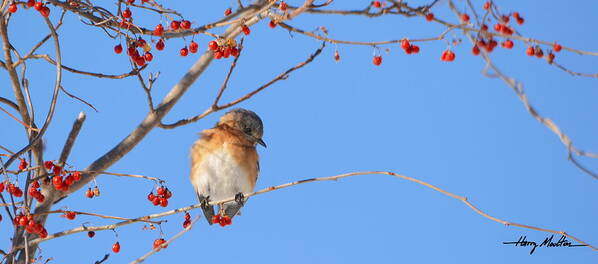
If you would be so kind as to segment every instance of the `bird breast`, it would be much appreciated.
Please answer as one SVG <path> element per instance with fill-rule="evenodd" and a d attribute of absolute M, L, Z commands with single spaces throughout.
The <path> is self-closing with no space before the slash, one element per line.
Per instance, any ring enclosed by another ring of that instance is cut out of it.
<path fill-rule="evenodd" d="M 194 170 L 191 176 L 193 184 L 199 195 L 210 196 L 210 200 L 215 201 L 233 197 L 240 192 L 247 193 L 251 192 L 253 188 L 253 184 L 251 184 L 249 175 L 247 171 L 228 150 L 226 142 L 222 148 L 203 154 L 198 164 L 194 164 Z"/>

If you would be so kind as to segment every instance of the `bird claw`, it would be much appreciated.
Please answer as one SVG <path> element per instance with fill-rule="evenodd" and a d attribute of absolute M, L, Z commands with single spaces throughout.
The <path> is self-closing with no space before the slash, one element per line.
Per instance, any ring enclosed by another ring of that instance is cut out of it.
<path fill-rule="evenodd" d="M 243 206 L 245 202 L 245 198 L 243 193 L 240 192 L 235 195 L 235 200 L 239 205 Z"/>
<path fill-rule="evenodd" d="M 209 209 L 210 205 L 209 204 L 210 201 L 209 196 L 205 197 L 202 196 L 200 199 L 200 205 L 202 209 Z"/>

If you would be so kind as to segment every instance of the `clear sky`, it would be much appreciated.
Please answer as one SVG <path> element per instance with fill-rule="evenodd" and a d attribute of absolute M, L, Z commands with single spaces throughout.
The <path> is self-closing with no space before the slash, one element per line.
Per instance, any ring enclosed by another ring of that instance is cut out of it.
<path fill-rule="evenodd" d="M 334 45 L 328 45 L 321 56 L 309 65 L 238 106 L 255 111 L 264 121 L 267 149 L 259 148 L 261 168 L 257 189 L 297 180 L 356 171 L 386 170 L 414 177 L 464 197 L 489 214 L 508 221 L 565 231 L 598 246 L 597 180 L 577 169 L 567 158 L 566 149 L 552 132 L 532 118 L 512 90 L 501 81 L 482 76 L 483 60 L 470 54 L 471 45 L 458 30 L 447 34 L 448 39 L 463 39 L 463 44 L 453 48 L 457 59 L 450 63 L 439 61 L 446 41 L 420 42 L 421 52 L 408 57 L 397 44 L 384 46 L 382 66 L 372 66 L 372 47 L 337 45 L 342 61 L 334 62 Z M 597 263 L 598 253 L 588 248 L 540 248 L 530 257 L 528 248 L 501 244 L 526 235 L 529 240 L 541 242 L 549 233 L 505 226 L 480 216 L 459 201 L 412 182 L 381 175 L 367 175 L 330 182 L 309 183 L 251 198 L 231 227 L 208 226 L 203 220 L 168 248 L 150 257 L 146 263 L 517 263 Z M 99 113 L 61 93 L 55 117 L 45 136 L 46 159 L 57 159 L 71 125 L 81 110 L 88 116 L 68 162 L 81 170 L 122 140 L 147 114 L 146 96 L 136 79 L 106 80 L 64 72 L 64 88 L 94 105 Z M 530 101 L 542 115 L 553 119 L 580 149 L 597 152 L 598 84 L 596 78 L 574 77 L 539 59 L 526 57 L 524 43 L 517 41 L 512 51 L 498 47 L 491 56 L 504 73 L 524 83 Z M 189 149 L 201 130 L 212 127 L 222 111 L 195 123 L 172 130 L 154 129 L 134 150 L 108 170 L 112 172 L 139 174 L 166 179 L 173 194 L 168 210 L 196 203 L 196 197 L 189 182 Z M 319 41 L 278 28 L 272 29 L 263 21 L 255 25 L 245 41 L 245 49 L 222 101 L 226 103 L 252 90 L 304 59 L 320 45 Z M 504 11 L 519 11 L 527 21 L 518 29 L 525 36 L 558 43 L 583 50 L 598 51 L 596 2 L 587 0 L 570 3 L 559 1 L 496 1 Z M 380 18 L 304 15 L 288 23 L 308 31 L 326 25 L 332 38 L 362 41 L 435 37 L 445 29 L 420 17 L 387 16 Z M 130 71 L 126 56 L 113 54 L 112 48 L 119 42 L 109 38 L 100 30 L 84 26 L 74 14 L 67 14 L 60 32 L 64 65 L 88 71 L 118 74 Z M 126 217 L 135 217 L 166 210 L 152 205 L 145 199 L 154 183 L 143 180 L 105 175 L 96 178 L 103 195 L 94 199 L 85 199 L 81 190 L 55 207 Z M 51 263 L 91 263 L 102 258 L 116 240 L 113 231 L 102 231 L 90 240 L 84 232 L 42 243 L 42 256 L 55 258 Z M 165 119 L 167 123 L 201 113 L 211 104 L 232 60 L 214 61 Z M 173 87 L 199 56 L 179 57 L 178 50 L 185 45 L 181 39 L 168 40 L 165 51 L 154 53 L 155 60 L 144 73 L 161 72 L 152 92 L 156 103 Z M 122 251 L 111 255 L 107 263 L 127 263 L 149 251 L 160 231 L 142 230 L 142 223 L 117 228 Z M 10 38 L 22 55 L 48 32 L 37 12 L 20 9 L 11 20 Z M 30 62 L 27 69 L 38 122 L 45 117 L 54 81 L 54 66 L 41 61 Z M 163 4 L 180 11 L 196 25 L 213 21 L 237 1 L 167 1 Z M 5 114 L 0 114 L 2 145 L 16 151 L 26 144 L 22 128 Z M 595 73 L 598 65 L 596 58 L 561 51 L 555 60 L 575 71 Z M 114 221 L 81 216 L 72 222 L 55 215 L 46 223 L 49 234 L 79 226 L 108 224 Z M 162 228 L 167 239 L 182 229 L 183 215 L 170 216 Z M 432 9 L 437 18 L 457 23 L 445 0 Z M 5 218 L 0 224 L 0 248 L 7 249 L 12 230 Z M 361 10 L 369 1 L 337 1 L 330 8 Z M 0 96 L 12 98 L 7 75 L 0 70 Z M 153 13 L 136 22 L 152 27 L 161 18 Z M 597 160 L 580 158 L 590 168 L 598 172 Z M 196 38 L 202 51 L 210 39 L 203 36 Z M 53 56 L 53 45 L 46 45 L 40 50 Z M 60 12 L 52 8 L 51 20 L 56 21 Z M 413 1 L 414 6 L 430 1 Z"/>

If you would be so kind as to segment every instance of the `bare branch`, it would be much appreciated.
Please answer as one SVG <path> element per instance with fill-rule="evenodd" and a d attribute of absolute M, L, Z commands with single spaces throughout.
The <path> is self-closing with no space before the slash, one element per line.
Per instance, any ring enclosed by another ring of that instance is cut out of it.
<path fill-rule="evenodd" d="M 64 166 L 73 146 L 76 139 L 84 122 L 86 118 L 86 116 L 84 112 L 80 112 L 71 129 L 64 146 L 60 156 L 58 164 L 62 167 Z"/>

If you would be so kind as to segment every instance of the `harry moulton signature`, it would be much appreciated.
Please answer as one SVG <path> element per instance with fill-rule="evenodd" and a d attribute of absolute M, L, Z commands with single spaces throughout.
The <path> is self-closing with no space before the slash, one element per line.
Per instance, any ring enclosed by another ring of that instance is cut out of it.
<path fill-rule="evenodd" d="M 563 234 L 557 242 L 553 242 L 554 234 L 549 237 L 545 238 L 543 242 L 539 244 L 533 241 L 528 241 L 526 236 L 520 236 L 519 241 L 507 242 L 503 242 L 503 244 L 515 244 L 515 246 L 520 246 L 525 247 L 529 246 L 533 248 L 531 250 L 529 255 L 533 254 L 537 247 L 573 247 L 588 246 L 581 244 L 572 244 L 572 242 L 566 239 L 566 238 Z"/>

